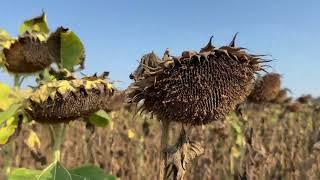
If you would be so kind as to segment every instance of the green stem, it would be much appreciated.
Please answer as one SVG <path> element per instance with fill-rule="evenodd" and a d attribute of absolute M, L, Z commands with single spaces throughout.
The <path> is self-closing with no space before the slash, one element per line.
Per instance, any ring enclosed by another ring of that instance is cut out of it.
<path fill-rule="evenodd" d="M 166 175 L 167 157 L 167 153 L 165 151 L 168 145 L 169 133 L 169 126 L 170 122 L 168 121 L 162 121 L 162 133 L 161 138 L 160 155 L 160 163 L 159 176 L 159 180 L 164 180 L 166 179 Z"/>
<path fill-rule="evenodd" d="M 20 75 L 14 75 L 14 87 L 19 88 L 21 84 L 20 81 Z"/>
<path fill-rule="evenodd" d="M 61 157 L 61 146 L 64 135 L 66 125 L 63 123 L 64 124 L 53 125 L 53 129 L 55 130 L 54 135 L 53 154 L 54 156 L 54 161 L 60 161 Z"/>

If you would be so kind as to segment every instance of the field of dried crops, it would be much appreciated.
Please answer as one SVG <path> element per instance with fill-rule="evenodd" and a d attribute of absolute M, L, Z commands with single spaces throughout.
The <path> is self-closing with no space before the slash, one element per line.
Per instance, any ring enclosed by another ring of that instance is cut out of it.
<path fill-rule="evenodd" d="M 247 103 L 242 108 L 242 117 L 238 116 L 234 113 L 230 114 L 223 123 L 212 123 L 206 126 L 193 127 L 190 132 L 189 137 L 200 142 L 205 148 L 205 154 L 196 160 L 187 176 L 187 179 L 320 179 L 320 109 L 318 103 L 296 104 L 294 109 L 291 104 L 259 104 Z M 118 111 L 112 112 L 113 122 L 108 127 L 94 129 L 79 121 L 74 121 L 67 127 L 65 139 L 62 149 L 62 163 L 67 167 L 72 167 L 83 164 L 92 163 L 123 179 L 156 179 L 158 174 L 158 152 L 161 134 L 158 121 L 145 115 L 137 115 L 134 119 L 130 108 L 123 108 Z M 18 139 L 3 148 L 0 152 L 0 179 L 5 179 L 4 175 L 10 168 L 19 167 L 42 169 L 46 167 L 53 157 L 45 156 L 51 151 L 49 130 L 45 127 L 38 124 L 24 126 Z M 31 151 L 25 143 L 30 127 L 38 133 L 41 141 L 41 146 L 38 154 Z M 180 124 L 172 127 L 173 137 L 177 137 L 180 130 Z M 176 140 L 171 138 L 171 142 Z"/>

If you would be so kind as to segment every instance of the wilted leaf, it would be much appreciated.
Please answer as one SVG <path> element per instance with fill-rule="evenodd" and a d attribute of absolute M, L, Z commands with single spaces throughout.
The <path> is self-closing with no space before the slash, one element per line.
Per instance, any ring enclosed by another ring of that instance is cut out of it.
<path fill-rule="evenodd" d="M 135 137 L 135 134 L 133 130 L 129 129 L 127 135 L 129 136 L 127 137 L 131 139 Z"/>
<path fill-rule="evenodd" d="M 190 168 L 191 162 L 195 159 L 204 154 L 204 149 L 199 143 L 194 141 L 190 141 L 186 135 L 184 128 L 180 131 L 180 135 L 175 145 L 170 146 L 163 150 L 167 153 L 168 163 L 166 169 L 166 178 L 164 179 L 184 179 L 184 177 L 186 173 L 188 168 Z"/>
<path fill-rule="evenodd" d="M 240 147 L 236 147 L 234 145 L 231 149 L 231 153 L 233 157 L 237 158 L 240 157 L 241 153 L 240 149 L 238 148 Z"/>
<path fill-rule="evenodd" d="M 5 56 L 2 50 L 2 47 L 0 47 L 0 67 L 3 67 L 5 60 Z"/>
<path fill-rule="evenodd" d="M 89 118 L 89 122 L 99 127 L 103 127 L 109 124 L 111 120 L 111 118 L 108 113 L 107 114 L 104 110 L 101 110 L 97 111 L 98 112 L 92 114 Z"/>
<path fill-rule="evenodd" d="M 7 143 L 9 139 L 15 132 L 18 126 L 19 122 L 20 121 L 16 118 L 12 117 L 10 118 L 6 121 L 6 125 L 1 127 L 0 130 L 0 145 L 3 145 Z"/>
<path fill-rule="evenodd" d="M 25 21 L 21 24 L 19 30 L 19 34 L 22 35 L 26 33 L 27 32 L 35 34 L 41 41 L 45 40 L 49 32 L 49 28 L 48 27 L 45 13 L 43 12 L 41 16 L 36 17 Z"/>
<path fill-rule="evenodd" d="M 7 48 L 10 48 L 11 43 L 14 42 L 14 39 L 4 30 L 0 28 L 0 47 Z M 0 49 L 1 51 L 1 48 Z"/>
<path fill-rule="evenodd" d="M 37 179 L 36 177 L 42 172 L 39 170 L 32 170 L 24 168 L 20 168 L 13 170 L 10 174 L 8 178 L 8 180 L 35 180 Z"/>
<path fill-rule="evenodd" d="M 75 179 L 84 180 L 114 180 L 118 179 L 114 176 L 110 175 L 106 175 L 103 170 L 95 166 L 91 165 L 87 165 L 83 166 L 72 169 L 69 171 L 72 175 L 73 180 Z"/>
<path fill-rule="evenodd" d="M 74 32 L 62 32 L 61 35 L 61 47 L 60 51 L 61 55 L 61 61 L 60 61 L 63 68 L 65 68 L 69 70 L 73 70 L 74 66 L 79 65 L 83 65 L 85 53 L 84 55 L 84 47 L 81 41 Z"/>
<path fill-rule="evenodd" d="M 35 151 L 39 150 L 41 145 L 40 140 L 38 136 L 34 131 L 30 130 L 30 133 L 28 137 L 25 142 L 27 145 L 31 150 Z"/>

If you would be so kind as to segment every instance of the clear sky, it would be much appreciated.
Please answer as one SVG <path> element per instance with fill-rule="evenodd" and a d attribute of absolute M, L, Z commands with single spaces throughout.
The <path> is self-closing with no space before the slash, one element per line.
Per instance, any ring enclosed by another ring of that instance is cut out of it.
<path fill-rule="evenodd" d="M 111 78 L 122 82 L 117 83 L 118 87 L 124 88 L 131 82 L 127 76 L 134 70 L 143 54 L 154 50 L 160 57 L 166 48 L 170 48 L 173 55 L 179 55 L 184 50 L 197 50 L 206 44 L 210 36 L 214 34 L 214 44 L 218 46 L 228 44 L 234 33 L 239 32 L 238 44 L 249 49 L 251 53 L 271 54 L 276 60 L 270 64 L 274 67 L 268 71 L 277 72 L 283 75 L 283 86 L 291 89 L 295 96 L 310 93 L 316 96 L 320 96 L 320 61 L 319 57 L 320 27 L 320 0 L 304 0 L 260 1 L 256 0 L 202 1 L 198 0 L 188 1 L 167 1 L 119 0 L 115 1 L 99 0 L 82 1 L 78 0 L 31 0 L 5 0 L 1 4 L 0 28 L 4 28 L 13 36 L 18 35 L 18 26 L 23 20 L 41 14 L 42 9 L 46 12 L 49 25 L 53 31 L 59 24 L 76 32 L 85 45 L 87 58 L 85 64 L 86 68 L 85 73 L 90 74 L 95 72 L 110 71 Z M 0 73 L 0 81 L 12 83 L 12 78 Z M 30 78 L 25 84 L 30 83 Z"/>

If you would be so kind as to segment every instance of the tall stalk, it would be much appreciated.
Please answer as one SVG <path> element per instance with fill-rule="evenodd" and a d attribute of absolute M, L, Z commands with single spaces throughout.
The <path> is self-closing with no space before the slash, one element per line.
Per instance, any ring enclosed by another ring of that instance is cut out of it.
<path fill-rule="evenodd" d="M 162 121 L 162 133 L 161 138 L 160 155 L 159 180 L 164 180 L 166 179 L 166 175 L 167 157 L 167 153 L 165 151 L 168 145 L 169 135 L 169 127 L 170 121 Z"/>

